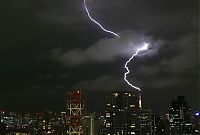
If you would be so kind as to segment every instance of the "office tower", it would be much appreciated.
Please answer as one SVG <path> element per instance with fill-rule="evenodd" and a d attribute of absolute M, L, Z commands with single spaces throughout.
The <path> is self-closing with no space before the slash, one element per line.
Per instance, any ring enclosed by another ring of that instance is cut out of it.
<path fill-rule="evenodd" d="M 169 115 L 168 114 L 164 114 L 160 113 L 158 116 L 154 115 L 152 119 L 152 135 L 170 135 L 169 130 L 169 117 L 168 119 Z"/>
<path fill-rule="evenodd" d="M 140 130 L 140 134 L 143 135 L 152 135 L 152 124 L 151 113 L 151 109 L 140 109 L 139 112 L 139 116 Z"/>
<path fill-rule="evenodd" d="M 118 91 L 120 92 L 114 92 L 113 91 L 112 96 L 106 98 L 105 115 L 105 134 L 108 135 L 129 135 L 134 134 L 139 135 L 140 132 L 139 125 L 140 127 L 139 122 L 140 122 L 138 117 L 139 103 L 139 99 L 137 95 L 132 92 Z"/>
<path fill-rule="evenodd" d="M 193 116 L 193 123 L 192 121 L 193 125 L 193 131 L 194 129 L 193 134 L 195 135 L 199 135 L 200 133 L 200 112 L 195 112 L 195 114 Z"/>
<path fill-rule="evenodd" d="M 189 107 L 187 102 L 185 101 L 185 97 L 183 96 L 177 96 L 177 98 L 176 100 L 172 100 L 170 109 L 169 110 L 169 115 L 170 131 L 171 135 L 186 135 L 191 135 L 192 133 L 192 129 L 191 116 L 191 112 L 190 107 Z"/>
<path fill-rule="evenodd" d="M 99 123 L 100 123 L 101 120 L 99 118 L 97 114 L 93 113 L 92 114 L 86 115 L 84 117 L 84 123 L 83 125 L 84 133 L 82 134 L 87 135 L 100 135 L 100 131 L 99 129 L 101 128 Z"/>
<path fill-rule="evenodd" d="M 83 133 L 83 111 L 85 102 L 84 99 L 84 95 L 82 91 L 76 90 L 78 91 L 73 91 L 68 93 L 67 101 L 67 105 L 66 120 L 67 134 L 72 135 L 82 135 Z"/>
<path fill-rule="evenodd" d="M 99 118 L 99 124 L 98 122 L 99 126 L 99 127 L 98 131 L 99 135 L 105 135 L 105 122 L 106 124 L 105 116 L 104 115 L 100 115 Z"/>
<path fill-rule="evenodd" d="M 53 124 L 54 120 L 52 112 L 46 112 L 42 113 L 36 113 L 36 119 L 37 117 L 36 126 L 37 132 L 36 130 L 35 134 L 53 134 L 54 132 Z"/>

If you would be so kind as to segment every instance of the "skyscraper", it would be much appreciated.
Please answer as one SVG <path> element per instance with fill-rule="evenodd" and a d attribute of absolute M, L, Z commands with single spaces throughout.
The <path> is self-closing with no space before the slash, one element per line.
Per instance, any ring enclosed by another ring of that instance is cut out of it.
<path fill-rule="evenodd" d="M 85 115 L 84 118 L 84 122 L 83 126 L 84 130 L 83 134 L 86 135 L 101 135 L 100 131 L 101 127 L 100 128 L 101 124 L 100 126 L 101 121 L 101 117 L 100 117 L 95 113 L 91 113 L 93 114 Z"/>
<path fill-rule="evenodd" d="M 196 135 L 200 134 L 200 112 L 195 112 L 195 114 L 193 116 L 193 123 L 194 135 Z"/>
<path fill-rule="evenodd" d="M 152 135 L 152 124 L 151 113 L 151 109 L 140 109 L 139 112 L 139 116 L 140 130 L 140 134 L 143 135 Z"/>
<path fill-rule="evenodd" d="M 153 128 L 152 135 L 170 135 L 169 128 L 169 116 L 168 114 L 164 114 L 160 113 L 158 116 L 154 115 L 152 119 L 152 126 Z"/>
<path fill-rule="evenodd" d="M 82 91 L 76 90 L 78 91 L 73 91 L 68 93 L 67 101 L 67 105 L 66 120 L 67 134 L 72 135 L 82 135 L 83 133 L 83 111 L 85 102 L 84 101 L 84 95 Z"/>
<path fill-rule="evenodd" d="M 139 124 L 139 120 L 138 115 L 139 111 L 139 99 L 137 95 L 132 92 L 127 92 L 121 91 L 119 92 L 114 92 L 113 91 L 112 96 L 106 98 L 106 103 L 105 110 L 106 108 L 105 115 L 105 134 L 108 135 L 127 135 L 136 134 L 138 135 L 140 133 Z"/>
<path fill-rule="evenodd" d="M 177 96 L 177 100 L 172 100 L 170 109 L 169 110 L 169 115 L 170 131 L 171 135 L 188 135 L 192 135 L 192 128 L 191 115 L 191 111 L 190 107 L 189 107 L 187 102 L 185 101 L 185 97 L 183 96 Z"/>

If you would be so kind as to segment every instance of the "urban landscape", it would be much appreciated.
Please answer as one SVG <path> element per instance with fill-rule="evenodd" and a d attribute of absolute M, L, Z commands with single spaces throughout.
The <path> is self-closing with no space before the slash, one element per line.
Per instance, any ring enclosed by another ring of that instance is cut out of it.
<path fill-rule="evenodd" d="M 105 98 L 105 111 L 98 114 L 94 112 L 87 112 L 87 108 L 85 102 L 86 97 L 84 92 L 80 90 L 75 90 L 68 93 L 66 99 L 66 105 L 63 112 L 40 112 L 32 113 L 8 112 L 2 108 L 0 111 L 0 116 L 1 120 L 0 127 L 0 134 L 11 135 L 44 135 L 48 134 L 57 135 L 200 135 L 200 111 L 192 112 L 188 102 L 187 101 L 184 96 L 178 96 L 173 98 L 169 103 L 169 108 L 165 113 L 161 113 L 157 115 L 153 114 L 151 108 L 145 108 L 142 103 L 142 98 L 141 94 L 129 91 L 116 91 L 106 97 Z"/>
<path fill-rule="evenodd" d="M 0 104 L 0 135 L 200 135 L 200 65 L 199 4 L 200 0 L 1 0 L 0 9 L 1 18 L 0 25 Z"/>

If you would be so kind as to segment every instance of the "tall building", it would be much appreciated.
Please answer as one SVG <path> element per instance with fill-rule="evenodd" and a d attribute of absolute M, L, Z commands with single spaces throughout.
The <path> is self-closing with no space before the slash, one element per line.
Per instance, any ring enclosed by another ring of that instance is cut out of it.
<path fill-rule="evenodd" d="M 106 124 L 105 116 L 104 115 L 100 115 L 99 118 L 99 127 L 98 131 L 99 135 L 105 135 L 105 122 Z"/>
<path fill-rule="evenodd" d="M 189 107 L 187 102 L 185 101 L 185 97 L 183 96 L 177 96 L 177 99 L 171 101 L 171 106 L 169 110 L 169 116 L 170 130 L 170 134 L 173 135 L 192 135 L 192 126 L 191 115 L 191 111 L 190 107 Z"/>
<path fill-rule="evenodd" d="M 158 116 L 154 115 L 152 119 L 152 135 L 170 135 L 169 128 L 169 120 L 168 116 L 169 116 L 168 114 L 164 114 L 160 113 Z"/>
<path fill-rule="evenodd" d="M 84 99 L 84 95 L 82 91 L 76 90 L 78 91 L 73 91 L 68 93 L 67 101 L 67 105 L 66 120 L 67 134 L 72 135 L 83 135 L 83 116 L 84 116 L 83 114 L 85 101 Z"/>
<path fill-rule="evenodd" d="M 37 124 L 36 129 L 38 129 L 36 133 L 35 131 L 35 134 L 55 134 L 55 126 L 54 128 L 55 122 L 55 117 L 53 112 L 47 111 L 49 112 L 40 113 L 36 113 L 36 115 L 37 121 L 36 126 Z"/>
<path fill-rule="evenodd" d="M 86 115 L 84 116 L 84 120 L 83 124 L 84 122 L 83 126 L 84 130 L 83 134 L 86 135 L 100 135 L 100 127 L 101 129 L 100 125 L 101 119 L 100 120 L 101 116 L 100 118 L 97 114 L 93 113 L 92 114 Z"/>
<path fill-rule="evenodd" d="M 194 133 L 192 134 L 197 135 L 199 135 L 200 133 L 200 112 L 195 112 L 195 114 L 193 116 L 193 128 L 194 132 L 193 130 Z"/>
<path fill-rule="evenodd" d="M 152 116 L 151 111 L 151 109 L 140 109 L 139 112 L 139 116 L 140 130 L 140 134 L 143 135 L 152 135 L 152 123 L 151 114 Z"/>
<path fill-rule="evenodd" d="M 135 135 L 133 134 L 139 135 L 140 133 L 140 128 L 139 122 L 140 122 L 138 117 L 139 111 L 139 99 L 137 95 L 132 92 L 128 92 L 121 91 L 117 92 L 113 92 L 111 97 L 106 97 L 105 116 L 105 133 L 103 134 L 110 135 Z"/>

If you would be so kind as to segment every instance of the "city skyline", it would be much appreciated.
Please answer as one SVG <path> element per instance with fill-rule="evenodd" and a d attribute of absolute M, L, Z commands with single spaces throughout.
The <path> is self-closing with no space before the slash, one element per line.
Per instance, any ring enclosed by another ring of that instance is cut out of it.
<path fill-rule="evenodd" d="M 21 110 L 26 111 L 43 111 L 47 110 L 60 111 L 62 110 L 67 92 L 76 89 L 85 90 L 88 94 L 88 103 L 89 110 L 100 112 L 103 108 L 104 97 L 115 90 L 121 91 L 126 90 L 135 91 L 124 82 L 123 77 L 125 72 L 124 65 L 131 55 L 135 52 L 137 47 L 145 40 L 151 41 L 151 50 L 146 54 L 137 57 L 129 64 L 130 73 L 127 77 L 130 81 L 141 88 L 145 104 L 149 106 L 156 112 L 158 112 L 166 110 L 172 97 L 179 95 L 184 95 L 194 110 L 200 109 L 199 68 L 199 50 L 198 1 L 150 0 L 152 1 L 138 0 L 134 1 L 130 0 L 112 0 L 108 1 L 104 0 L 97 0 L 87 1 L 89 10 L 94 18 L 103 23 L 106 28 L 110 28 L 119 33 L 121 39 L 117 39 L 102 31 L 88 19 L 83 6 L 83 0 L 78 1 L 68 0 L 45 0 L 41 2 L 22 0 L 18 1 L 11 0 L 2 2 L 1 7 L 2 21 L 0 23 L 2 39 L 0 41 L 1 46 L 0 51 L 1 63 L 0 107 L 10 110 L 15 111 Z M 158 105 L 158 101 L 163 104 Z"/>
<path fill-rule="evenodd" d="M 173 97 L 170 97 L 170 99 L 167 106 L 165 106 L 166 110 L 158 111 L 153 110 L 153 109 L 147 102 L 147 105 L 144 98 L 141 94 L 141 92 L 129 90 L 119 91 L 110 91 L 110 93 L 106 94 L 103 99 L 101 103 L 100 101 L 98 107 L 102 105 L 104 107 L 99 109 L 102 109 L 97 111 L 93 110 L 90 110 L 91 106 L 89 105 L 91 104 L 88 95 L 87 91 L 79 90 L 69 90 L 65 95 L 65 97 L 62 104 L 65 104 L 63 105 L 61 110 L 42 110 L 44 109 L 38 110 L 25 110 L 25 112 L 22 108 L 22 110 L 13 111 L 15 110 L 10 110 L 7 108 L 5 108 L 1 107 L 0 110 L 2 112 L 8 112 L 25 113 L 35 113 L 52 112 L 56 112 L 54 113 L 61 112 L 65 112 L 66 110 L 66 103 L 69 99 L 70 101 L 70 94 L 78 92 L 82 93 L 81 95 L 83 96 L 85 112 L 84 114 L 93 113 L 101 114 L 104 113 L 107 107 L 107 106 L 105 103 L 109 101 L 108 99 L 110 99 L 113 95 L 115 98 L 115 94 L 120 95 L 125 94 L 123 95 L 131 94 L 135 99 L 135 106 L 136 108 L 151 109 L 152 114 L 158 115 L 164 113 L 168 113 L 169 110 L 173 102 L 175 102 L 176 98 L 183 97 L 184 101 L 188 101 L 187 97 L 184 95 L 177 95 Z M 191 104 L 188 102 L 186 102 L 186 104 L 193 113 L 197 112 L 200 110 L 191 107 Z M 95 105 L 97 104 L 92 104 Z M 75 96 L 74 97 L 75 99 Z"/>
<path fill-rule="evenodd" d="M 140 94 L 128 91 L 114 91 L 109 95 L 105 98 L 105 102 L 101 103 L 105 105 L 105 110 L 100 113 L 97 113 L 88 111 L 86 100 L 85 93 L 79 90 L 75 90 L 67 93 L 65 110 L 66 111 L 58 112 L 47 111 L 43 112 L 11 112 L 3 110 L 0 110 L 0 134 L 35 134 L 60 134 L 65 135 L 70 134 L 93 135 L 105 135 L 120 134 L 118 135 L 130 134 L 145 135 L 143 134 L 154 135 L 175 135 L 180 134 L 195 135 L 199 134 L 200 130 L 200 112 L 196 110 L 197 111 L 192 112 L 187 99 L 183 96 L 179 96 L 171 99 L 170 107 L 168 109 L 165 113 L 154 114 L 151 108 L 147 107 L 144 104 L 140 105 Z"/>

